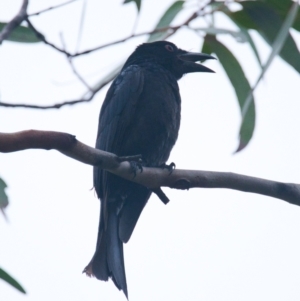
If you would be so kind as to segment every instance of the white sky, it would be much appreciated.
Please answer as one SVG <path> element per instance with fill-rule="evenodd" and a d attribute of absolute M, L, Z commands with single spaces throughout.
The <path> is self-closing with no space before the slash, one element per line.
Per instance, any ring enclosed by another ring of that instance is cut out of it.
<path fill-rule="evenodd" d="M 125 247 L 125 262 L 130 300 L 182 300 L 225 301 L 300 300 L 300 208 L 272 198 L 226 190 L 204 190 L 177 191 L 164 189 L 171 201 L 166 207 L 153 195 L 139 221 L 131 240 Z M 0 217 L 0 265 L 19 281 L 29 293 L 25 297 L 2 281 L 0 283 L 0 300 L 10 301 L 91 300 L 125 300 L 124 295 L 117 290 L 111 281 L 107 283 L 85 277 L 81 272 L 93 255 L 98 227 L 99 203 L 92 190 L 92 168 L 70 159 L 55 151 L 30 150 L 11 154 L 0 154 L 0 174 L 9 186 L 10 205 L 7 210 L 9 224 Z M 235 94 L 218 61 L 207 63 L 217 74 L 193 74 L 185 76 L 180 82 L 182 101 L 182 124 L 179 138 L 170 158 L 178 168 L 229 171 L 286 182 L 300 183 L 299 102 L 299 75 L 280 59 L 276 59 L 255 94 L 257 107 L 257 124 L 253 140 L 243 152 L 233 156 L 237 143 L 240 115 Z M 2 101 L 48 104 L 81 96 L 86 89 L 74 77 L 65 58 L 43 44 L 28 45 L 6 42 L 0 47 L 0 92 Z M 97 128 L 98 113 L 105 95 L 106 88 L 91 103 L 47 111 L 0 108 L 1 132 L 10 132 L 31 129 L 63 131 L 76 135 L 79 140 L 89 145 L 94 145 Z M 122 1 L 103 1 L 89 0 L 80 48 L 84 49 L 121 38 L 131 33 L 136 11 L 133 4 L 122 6 Z M 82 2 L 31 19 L 50 41 L 60 44 L 59 33 L 62 32 L 69 50 L 73 51 L 76 45 Z M 82 75 L 92 84 L 129 55 L 144 38 L 140 38 L 81 58 L 75 62 Z M 160 15 L 173 2 L 166 0 L 144 0 L 137 32 L 152 29 Z M 232 49 L 241 61 L 252 83 L 257 79 L 259 68 L 247 45 L 236 43 L 231 37 L 223 37 L 222 41 Z M 202 42 L 196 35 L 185 30 L 170 39 L 183 49 L 199 51 Z M 19 9 L 21 1 L 2 1 L 0 3 L 0 21 L 9 21 Z M 29 12 L 37 11 L 60 2 L 31 0 Z M 254 35 L 263 59 L 267 58 L 269 49 L 259 37 Z M 227 20 L 218 18 L 218 26 L 233 28 Z M 299 47 L 300 35 L 293 32 Z M 184 13 L 177 21 L 184 20 Z"/>

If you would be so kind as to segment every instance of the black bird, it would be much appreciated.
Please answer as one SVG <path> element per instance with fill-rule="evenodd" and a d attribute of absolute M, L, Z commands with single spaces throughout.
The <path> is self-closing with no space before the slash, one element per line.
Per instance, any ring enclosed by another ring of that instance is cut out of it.
<path fill-rule="evenodd" d="M 108 91 L 100 112 L 96 148 L 110 152 L 120 156 L 125 156 L 141 154 L 143 159 L 143 165 L 153 167 L 164 166 L 177 139 L 180 123 L 180 116 L 181 100 L 177 82 L 184 74 L 194 72 L 214 72 L 211 70 L 195 62 L 214 58 L 205 54 L 188 52 L 178 48 L 172 43 L 164 41 L 141 44 L 128 58 L 120 73 L 113 82 Z M 94 172 L 94 186 L 101 201 L 101 211 L 97 244 L 94 256 L 84 271 L 88 275 L 106 281 L 111 278 L 118 289 L 122 290 L 128 299 L 123 253 L 123 244 L 129 240 L 139 217 L 151 194 L 150 190 L 145 187 L 126 180 L 95 167 Z"/>

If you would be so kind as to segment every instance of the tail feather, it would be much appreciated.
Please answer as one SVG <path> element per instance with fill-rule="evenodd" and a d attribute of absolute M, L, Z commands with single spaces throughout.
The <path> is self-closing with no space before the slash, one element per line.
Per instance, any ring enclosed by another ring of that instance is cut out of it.
<path fill-rule="evenodd" d="M 118 229 L 118 217 L 116 213 L 112 212 L 109 217 L 108 221 L 107 230 L 108 234 L 107 239 L 107 259 L 108 269 L 113 280 L 118 289 L 122 290 L 128 299 L 127 285 L 126 281 L 124 261 L 123 250 L 123 244 L 119 238 Z"/>
<path fill-rule="evenodd" d="M 137 186 L 128 197 L 122 209 L 121 214 L 119 221 L 119 236 L 121 240 L 125 243 L 127 243 L 131 236 L 137 222 L 152 192 L 146 188 L 142 186 Z"/>
<path fill-rule="evenodd" d="M 102 229 L 104 228 L 101 223 L 100 226 L 96 251 L 91 261 L 87 267 L 83 271 L 89 276 L 94 276 L 100 280 L 106 281 L 111 278 L 118 289 L 123 291 L 128 300 L 128 294 L 126 280 L 124 261 L 123 250 L 123 244 L 119 238 L 118 229 L 118 217 L 116 212 L 110 212 L 109 216 L 106 230 Z"/>
<path fill-rule="evenodd" d="M 107 248 L 106 237 L 107 233 L 105 233 L 102 229 L 102 234 L 99 238 L 99 242 L 95 253 L 91 263 L 92 269 L 92 273 L 97 279 L 105 281 L 108 281 L 110 274 L 108 269 L 107 260 Z"/>

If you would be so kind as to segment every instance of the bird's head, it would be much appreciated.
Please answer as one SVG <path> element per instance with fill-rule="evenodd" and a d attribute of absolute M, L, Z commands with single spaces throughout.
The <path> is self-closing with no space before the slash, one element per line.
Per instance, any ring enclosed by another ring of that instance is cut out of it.
<path fill-rule="evenodd" d="M 187 73 L 198 72 L 215 72 L 210 69 L 196 62 L 202 61 L 215 58 L 207 54 L 200 53 L 190 52 L 180 49 L 174 44 L 170 42 L 166 41 L 159 41 L 151 43 L 145 43 L 138 46 L 134 52 L 130 56 L 125 64 L 127 66 L 133 64 L 142 64 L 152 62 L 160 65 L 171 72 L 179 80 L 183 75 Z"/>

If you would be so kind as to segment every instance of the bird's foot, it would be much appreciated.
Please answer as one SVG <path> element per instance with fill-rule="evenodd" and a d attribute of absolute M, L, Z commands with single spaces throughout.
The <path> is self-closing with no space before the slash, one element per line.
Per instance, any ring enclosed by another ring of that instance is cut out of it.
<path fill-rule="evenodd" d="M 160 168 L 165 169 L 167 169 L 169 171 L 169 175 L 170 174 L 175 170 L 176 166 L 174 162 L 171 162 L 169 165 L 165 163 L 160 166 Z"/>
<path fill-rule="evenodd" d="M 131 172 L 134 174 L 134 178 L 139 170 L 142 174 L 143 170 L 143 161 L 141 159 L 138 161 L 129 161 L 130 166 L 131 170 Z"/>
<path fill-rule="evenodd" d="M 138 171 L 143 172 L 143 166 L 146 166 L 146 162 L 143 161 L 142 156 L 143 155 L 134 155 L 130 156 L 121 156 L 116 159 L 120 162 L 123 162 L 128 161 L 130 165 L 131 171 L 134 175 L 134 177 L 136 176 L 137 172 Z"/>

